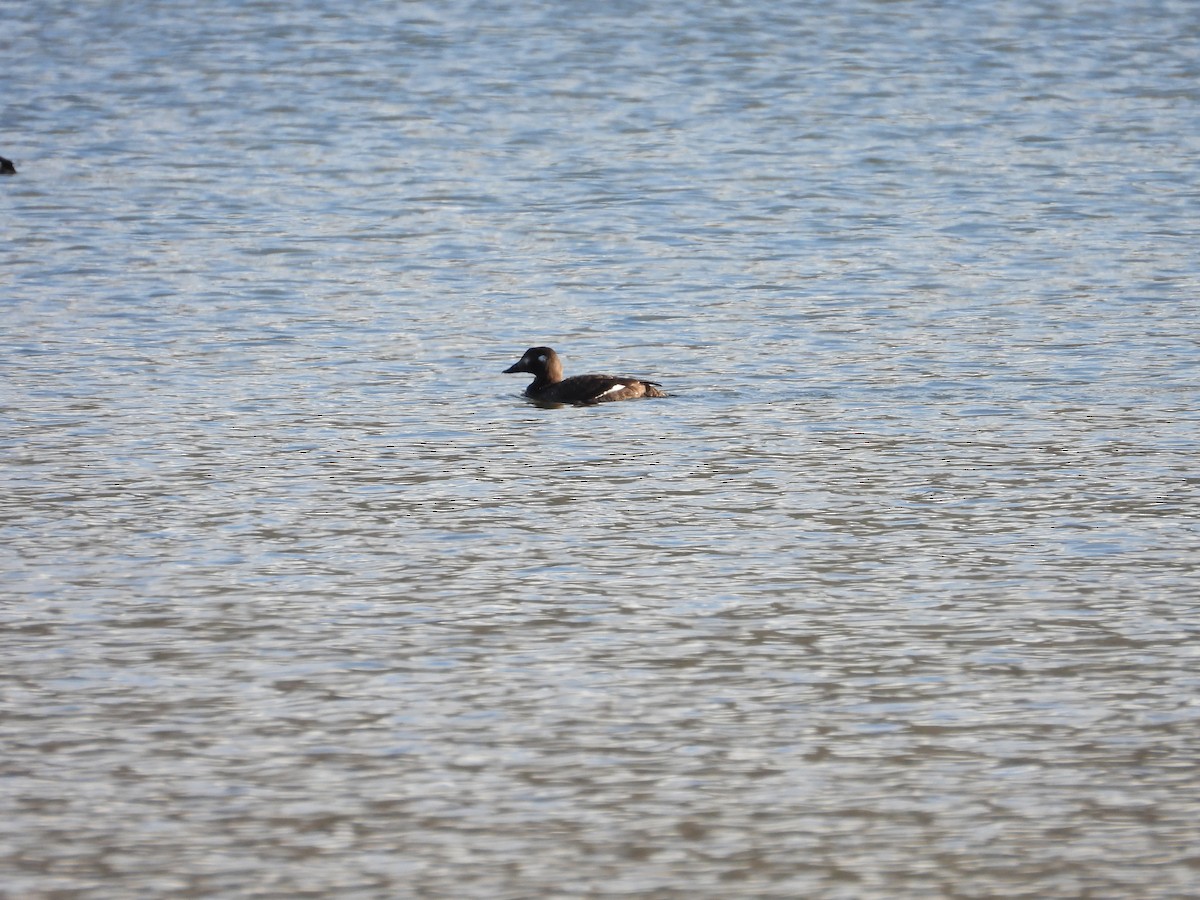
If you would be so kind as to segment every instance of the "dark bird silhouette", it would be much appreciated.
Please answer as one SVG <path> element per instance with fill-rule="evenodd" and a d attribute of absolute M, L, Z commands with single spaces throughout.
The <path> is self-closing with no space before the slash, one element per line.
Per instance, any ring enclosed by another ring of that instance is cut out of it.
<path fill-rule="evenodd" d="M 518 362 L 506 369 L 505 373 L 527 372 L 534 375 L 534 380 L 524 391 L 525 396 L 540 403 L 554 404 L 595 405 L 601 403 L 642 398 L 658 398 L 667 396 L 658 383 L 634 378 L 595 374 L 580 375 L 563 379 L 561 362 L 555 351 L 548 347 L 534 347 L 527 350 Z"/>

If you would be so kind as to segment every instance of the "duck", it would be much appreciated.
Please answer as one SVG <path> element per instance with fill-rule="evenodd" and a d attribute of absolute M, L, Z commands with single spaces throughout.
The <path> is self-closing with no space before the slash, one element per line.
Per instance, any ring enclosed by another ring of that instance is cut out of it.
<path fill-rule="evenodd" d="M 504 370 L 504 374 L 528 372 L 534 376 L 534 380 L 524 391 L 525 396 L 540 404 L 567 404 L 581 406 L 590 406 L 602 403 L 643 398 L 660 398 L 668 396 L 659 383 L 636 378 L 594 374 L 579 375 L 564 379 L 561 359 L 551 347 L 540 346 L 529 348 L 515 364 Z"/>
<path fill-rule="evenodd" d="M 0 175 L 16 175 L 17 173 L 13 162 L 6 158 L 0 156 Z"/>

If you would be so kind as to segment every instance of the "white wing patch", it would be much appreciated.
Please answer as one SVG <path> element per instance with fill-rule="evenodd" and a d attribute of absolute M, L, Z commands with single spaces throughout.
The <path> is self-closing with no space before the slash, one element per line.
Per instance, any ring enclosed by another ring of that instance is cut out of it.
<path fill-rule="evenodd" d="M 627 385 L 621 384 L 616 384 L 596 395 L 597 398 L 620 392 L 626 389 Z"/>

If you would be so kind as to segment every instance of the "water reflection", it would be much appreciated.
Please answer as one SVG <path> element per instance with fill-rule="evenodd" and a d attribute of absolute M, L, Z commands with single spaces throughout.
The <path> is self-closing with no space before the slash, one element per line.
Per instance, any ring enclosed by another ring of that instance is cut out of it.
<path fill-rule="evenodd" d="M 662 896 L 1182 896 L 1190 882 L 1195 800 L 1191 595 L 1197 564 L 1194 266 L 1189 68 L 1178 10 L 1120 5 L 1050 10 L 1021 3 L 942 10 L 860 4 L 810 11 L 692 4 L 631 16 L 610 8 L 427 6 L 336 15 L 323 6 L 192 11 L 170 4 L 105 10 L 37 5 L 12 18 L 8 153 L 23 164 L 1 193 L 12 217 L 3 323 L 3 652 L 11 682 L 0 705 L 7 775 L 4 870 L 13 895 Z M 547 342 L 669 384 L 669 400 L 552 410 L 530 407 L 498 372 L 520 348 Z"/>

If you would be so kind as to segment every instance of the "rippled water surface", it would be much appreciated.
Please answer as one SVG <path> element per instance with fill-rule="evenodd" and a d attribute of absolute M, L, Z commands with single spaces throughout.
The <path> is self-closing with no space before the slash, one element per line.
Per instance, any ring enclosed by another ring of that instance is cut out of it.
<path fill-rule="evenodd" d="M 1 179 L 0 602 L 0 894 L 16 898 L 261 897 L 1163 898 L 1193 896 L 1200 873 L 1199 569 L 1200 21 L 1191 2 L 586 3 L 81 2 L 2 3 L 0 149 L 20 174 Z M 504 369 L 533 343 L 557 347 L 570 373 L 610 371 L 662 380 L 671 398 L 582 409 L 531 407 Z"/>

